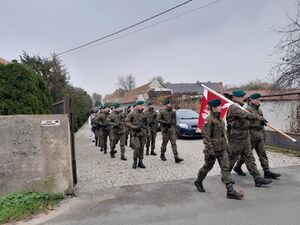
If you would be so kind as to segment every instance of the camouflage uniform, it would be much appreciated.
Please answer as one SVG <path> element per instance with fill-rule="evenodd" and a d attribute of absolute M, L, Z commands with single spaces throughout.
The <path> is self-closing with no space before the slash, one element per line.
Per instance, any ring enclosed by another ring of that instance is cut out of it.
<path fill-rule="evenodd" d="M 133 159 L 134 163 L 133 164 L 133 168 L 136 168 L 137 161 L 139 158 L 139 162 L 138 166 L 142 168 L 146 168 L 143 164 L 144 152 L 144 148 L 146 140 L 146 136 L 148 127 L 147 124 L 148 124 L 147 119 L 145 115 L 142 110 L 135 110 L 135 111 L 129 114 L 126 119 L 126 125 L 131 128 L 134 148 Z"/>
<path fill-rule="evenodd" d="M 147 132 L 146 149 L 146 155 L 149 155 L 149 149 L 151 143 L 151 155 L 156 155 L 155 151 L 154 153 L 157 133 L 157 128 L 158 124 L 157 119 L 157 113 L 154 109 L 153 107 L 149 107 L 145 112 L 145 114 L 148 120 L 148 124 L 149 128 Z"/>
<path fill-rule="evenodd" d="M 252 113 L 248 113 L 242 110 L 235 105 L 231 105 L 228 110 L 226 119 L 228 127 L 229 153 L 229 159 L 230 163 L 229 166 L 230 172 L 240 155 L 244 160 L 247 168 L 250 173 L 253 177 L 255 181 L 256 186 L 260 186 L 263 184 L 268 184 L 272 182 L 262 178 L 257 168 L 251 147 L 250 135 L 249 133 L 250 121 L 255 120 L 262 120 L 264 119 L 260 116 Z"/>
<path fill-rule="evenodd" d="M 101 147 L 101 139 L 100 141 L 101 132 L 99 124 L 99 118 L 101 114 L 99 111 L 92 120 L 92 125 L 95 129 L 95 146 Z"/>
<path fill-rule="evenodd" d="M 105 155 L 107 152 L 107 142 L 110 131 L 109 122 L 109 112 L 107 113 L 102 113 L 99 117 L 99 119 L 98 119 L 101 132 L 100 134 L 101 144 L 101 148 L 104 152 Z"/>
<path fill-rule="evenodd" d="M 158 117 L 158 121 L 161 125 L 161 131 L 163 142 L 162 141 L 161 152 L 161 158 L 164 162 L 166 160 L 165 155 L 165 154 L 167 147 L 168 141 L 172 142 L 171 143 L 171 147 L 174 155 L 175 161 L 177 163 L 181 161 L 183 161 L 183 159 L 179 158 L 177 149 L 176 138 L 176 112 L 170 109 L 163 109 L 160 113 Z"/>
<path fill-rule="evenodd" d="M 115 110 L 110 114 L 109 119 L 109 123 L 111 127 L 110 136 L 111 140 L 110 145 L 110 153 L 112 158 L 116 157 L 113 155 L 116 153 L 115 148 L 118 142 L 120 142 L 121 155 L 121 159 L 124 160 L 126 160 L 125 155 L 125 131 L 124 118 L 121 112 L 115 111 Z"/>
<path fill-rule="evenodd" d="M 130 132 L 130 127 L 126 126 L 125 126 L 125 144 L 127 147 L 128 143 L 128 139 Z M 130 112 L 130 111 L 127 110 L 123 112 L 123 116 L 125 119 L 126 121 L 126 118 Z"/>
<path fill-rule="evenodd" d="M 211 110 L 210 116 L 206 117 L 205 123 L 202 130 L 203 142 L 205 145 L 204 151 L 205 159 L 205 163 L 198 173 L 198 182 L 202 182 L 206 176 L 208 172 L 212 169 L 214 165 L 216 160 L 218 160 L 219 165 L 221 169 L 222 180 L 225 184 L 229 184 L 233 181 L 230 176 L 229 165 L 228 152 L 227 154 L 228 146 L 227 141 L 224 136 L 225 132 L 225 126 L 224 122 L 220 118 L 219 113 L 213 113 Z"/>

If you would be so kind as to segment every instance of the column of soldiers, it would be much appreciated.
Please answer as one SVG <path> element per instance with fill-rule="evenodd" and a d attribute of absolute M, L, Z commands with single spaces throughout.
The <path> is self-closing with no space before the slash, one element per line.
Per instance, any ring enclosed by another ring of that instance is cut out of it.
<path fill-rule="evenodd" d="M 148 104 L 147 108 L 144 112 L 144 101 L 137 101 L 133 108 L 129 107 L 123 112 L 119 103 L 115 103 L 111 111 L 107 105 L 101 106 L 100 110 L 93 118 L 91 123 L 95 132 L 96 146 L 100 147 L 100 150 L 107 154 L 107 143 L 109 138 L 110 144 L 110 154 L 111 158 L 115 158 L 116 150 L 116 146 L 119 142 L 121 153 L 120 158 L 125 161 L 127 160 L 125 153 L 125 147 L 128 143 L 128 137 L 130 136 L 129 146 L 133 149 L 133 163 L 132 168 L 135 169 L 138 167 L 142 168 L 146 168 L 143 161 L 144 157 L 144 150 L 146 145 L 146 155 L 151 155 L 156 156 L 155 147 L 158 125 L 159 122 L 162 127 L 162 136 L 163 142 L 161 148 L 161 155 L 160 157 L 162 161 L 167 161 L 165 155 L 167 143 L 170 141 L 176 164 L 184 160 L 178 156 L 176 141 L 176 114 L 169 99 L 164 102 L 165 107 L 159 115 L 152 104 Z"/>
<path fill-rule="evenodd" d="M 244 162 L 248 170 L 254 179 L 255 186 L 258 187 L 272 183 L 272 179 L 276 179 L 281 175 L 270 171 L 268 160 L 265 149 L 264 136 L 264 127 L 267 123 L 262 112 L 259 108 L 260 104 L 259 98 L 262 96 L 258 93 L 249 96 L 250 102 L 247 108 L 248 112 L 242 110 L 234 104 L 229 107 L 226 118 L 227 122 L 227 134 L 226 136 L 224 122 L 220 119 L 221 105 L 221 101 L 217 99 L 214 99 L 208 102 L 210 110 L 210 114 L 205 120 L 202 132 L 205 147 L 204 152 L 205 162 L 203 166 L 198 172 L 198 176 L 194 184 L 199 192 L 205 192 L 203 185 L 203 181 L 208 173 L 213 167 L 217 159 L 221 169 L 222 181 L 226 186 L 227 190 L 227 198 L 239 200 L 243 198 L 243 194 L 236 191 L 233 187 L 234 182 L 230 176 L 231 171 L 237 161 L 234 171 L 239 175 L 246 176 L 241 167 Z M 232 94 L 233 96 L 233 102 L 243 107 L 246 93 L 242 90 L 234 90 Z M 257 168 L 253 154 L 252 148 L 255 149 L 259 157 L 264 173 L 264 179 L 260 174 Z M 225 137 L 227 136 L 228 142 Z"/>

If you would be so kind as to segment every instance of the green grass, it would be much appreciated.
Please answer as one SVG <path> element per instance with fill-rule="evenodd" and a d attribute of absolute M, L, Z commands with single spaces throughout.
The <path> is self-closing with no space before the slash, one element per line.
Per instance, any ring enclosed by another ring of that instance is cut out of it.
<path fill-rule="evenodd" d="M 0 197 L 0 224 L 4 223 L 18 220 L 23 219 L 31 215 L 36 214 L 40 212 L 46 211 L 47 209 L 51 208 L 61 200 L 64 198 L 64 194 L 55 194 L 35 192 L 15 192 L 17 193 L 12 193 L 2 197 Z"/>
<path fill-rule="evenodd" d="M 296 157 L 300 157 L 300 151 L 293 150 L 279 147 L 271 145 L 266 145 L 267 150 L 271 151 L 272 152 L 281 153 L 291 156 Z"/>

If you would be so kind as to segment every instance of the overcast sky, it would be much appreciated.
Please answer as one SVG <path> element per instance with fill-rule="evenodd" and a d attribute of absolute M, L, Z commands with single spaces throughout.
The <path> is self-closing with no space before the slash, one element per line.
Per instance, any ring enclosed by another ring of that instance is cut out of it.
<path fill-rule="evenodd" d="M 131 74 L 136 77 L 137 86 L 147 82 L 152 76 L 162 75 L 165 81 L 176 82 L 221 81 L 226 84 L 240 84 L 257 78 L 262 79 L 267 77 L 271 66 L 269 62 L 277 61 L 278 56 L 270 56 L 280 37 L 277 33 L 272 32 L 272 27 L 279 27 L 289 23 L 285 14 L 295 15 L 295 0 L 224 0 L 216 4 L 193 13 L 111 42 L 61 56 L 70 74 L 72 84 L 83 88 L 90 93 L 95 92 L 106 94 L 111 92 L 116 88 L 117 76 Z M 158 13 L 185 1 L 185 0 L 53 0 L 0 0 L 0 57 L 10 60 L 18 59 L 23 50 L 32 55 L 48 56 L 53 52 L 58 53 L 96 39 Z M 193 0 L 192 2 L 163 16 L 142 25 L 132 31 L 196 8 L 213 0 Z"/>

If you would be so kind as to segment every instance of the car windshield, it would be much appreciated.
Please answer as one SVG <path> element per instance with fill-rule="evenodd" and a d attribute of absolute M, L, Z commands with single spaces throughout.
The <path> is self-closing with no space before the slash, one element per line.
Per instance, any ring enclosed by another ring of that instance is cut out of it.
<path fill-rule="evenodd" d="M 180 110 L 176 111 L 176 114 L 178 118 L 183 119 L 197 119 L 199 118 L 199 114 L 197 112 L 190 110 Z"/>

